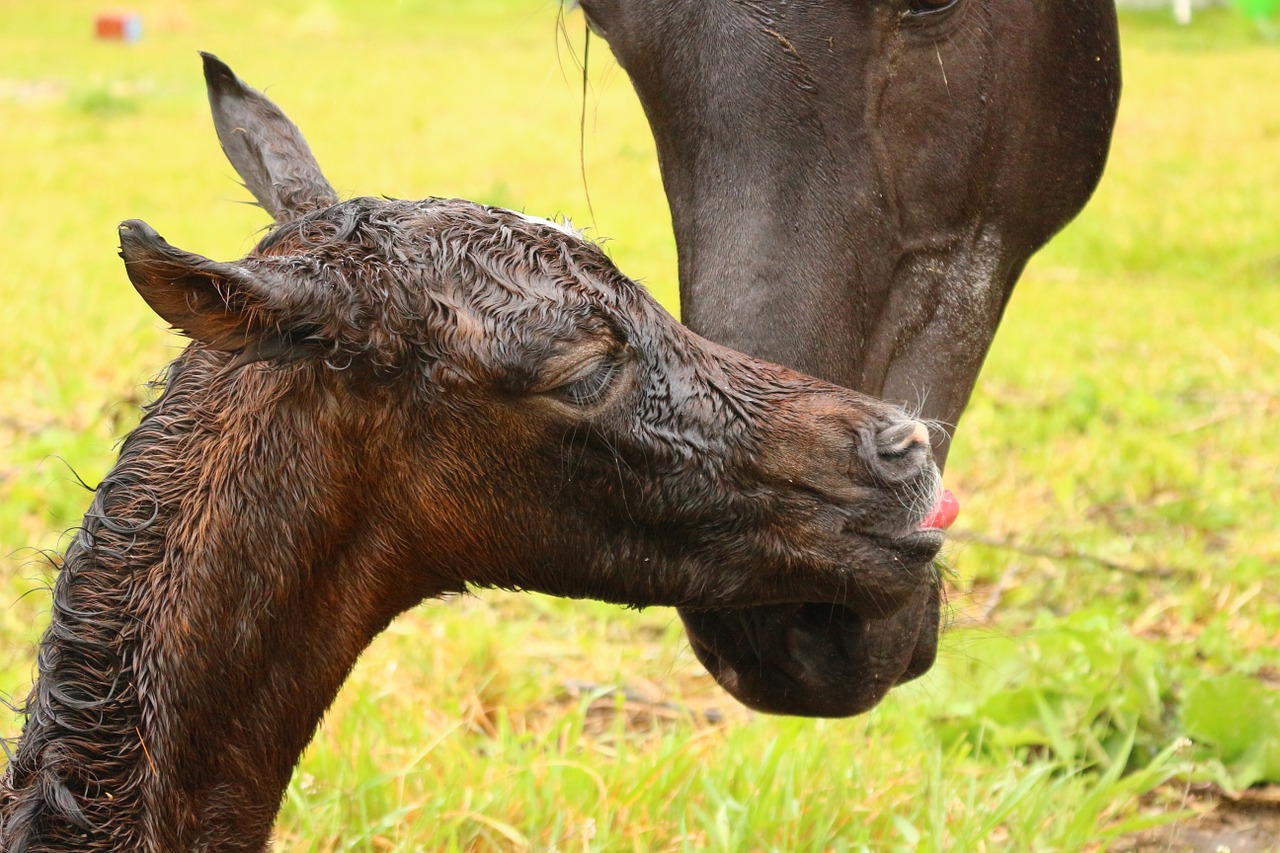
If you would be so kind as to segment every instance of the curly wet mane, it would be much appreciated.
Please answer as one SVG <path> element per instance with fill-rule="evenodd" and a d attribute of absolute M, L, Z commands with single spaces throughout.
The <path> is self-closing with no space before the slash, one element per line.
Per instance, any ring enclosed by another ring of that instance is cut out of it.
<path fill-rule="evenodd" d="M 273 227 L 244 263 L 281 279 L 324 279 L 340 298 L 316 305 L 314 340 L 328 342 L 332 348 L 320 355 L 342 367 L 355 359 L 392 370 L 410 361 L 416 369 L 433 369 L 447 354 L 440 351 L 441 341 L 457 342 L 457 317 L 480 307 L 491 324 L 474 330 L 469 337 L 506 332 L 500 321 L 528 310 L 530 296 L 542 297 L 546 304 L 535 320 L 568 328 L 604 305 L 611 310 L 624 310 L 638 303 L 635 283 L 623 276 L 596 245 L 583 239 L 547 240 L 547 230 L 563 226 L 456 199 L 402 200 L 358 197 Z M 455 373 L 464 366 L 450 357 L 450 371 Z"/>
<path fill-rule="evenodd" d="M 143 673 L 138 670 L 139 633 L 145 628 L 139 616 L 139 602 L 167 580 L 156 576 L 170 523 L 190 480 L 191 454 L 184 451 L 207 426 L 192 410 L 191 392 L 200 385 L 186 377 L 183 359 L 170 368 L 164 392 L 147 410 L 139 426 L 125 438 L 117 464 L 95 489 L 94 499 L 64 556 L 52 597 L 52 621 L 38 647 L 37 662 L 41 676 L 21 708 L 27 719 L 23 739 L 11 756 L 0 790 L 0 835 L 11 853 L 33 850 L 28 841 L 39 838 L 41 851 L 129 849 L 141 827 L 141 776 L 149 770 L 140 692 Z M 90 835 L 115 839 L 110 845 L 93 844 Z"/>

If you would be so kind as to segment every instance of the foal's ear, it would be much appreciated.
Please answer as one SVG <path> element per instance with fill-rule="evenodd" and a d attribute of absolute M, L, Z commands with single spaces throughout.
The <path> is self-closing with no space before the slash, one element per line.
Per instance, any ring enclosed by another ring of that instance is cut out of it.
<path fill-rule="evenodd" d="M 120 253 L 133 286 L 155 312 L 177 330 L 218 350 L 241 353 L 241 363 L 274 357 L 291 350 L 280 303 L 288 298 L 237 265 L 217 262 L 173 247 L 144 221 L 130 220 L 119 225 Z"/>
<path fill-rule="evenodd" d="M 338 197 L 326 179 L 297 126 L 270 100 L 241 81 L 228 66 L 212 54 L 202 52 L 207 89 L 217 135 L 225 154 L 259 204 L 279 222 L 286 222 L 308 212 L 336 204 Z"/>

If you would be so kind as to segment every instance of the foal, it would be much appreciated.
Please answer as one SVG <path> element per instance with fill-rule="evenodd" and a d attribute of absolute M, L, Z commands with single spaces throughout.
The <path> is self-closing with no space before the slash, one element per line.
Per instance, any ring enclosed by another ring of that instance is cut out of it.
<path fill-rule="evenodd" d="M 274 105 L 207 54 L 205 70 L 217 132 L 229 159 L 277 225 L 246 259 L 224 264 L 173 247 L 142 221 L 120 225 L 121 255 L 131 282 L 154 311 L 193 341 L 169 368 L 165 390 L 125 441 L 64 558 L 20 737 L 0 785 L 0 847 L 7 851 L 262 851 L 293 766 L 359 654 L 395 615 L 425 598 L 475 587 L 523 589 L 630 604 L 717 608 L 792 602 L 823 603 L 871 618 L 887 615 L 936 580 L 931 565 L 943 533 L 921 527 L 939 488 L 926 429 L 890 406 L 710 344 L 681 327 L 592 244 L 551 223 L 459 200 L 337 199 L 296 128 Z"/>

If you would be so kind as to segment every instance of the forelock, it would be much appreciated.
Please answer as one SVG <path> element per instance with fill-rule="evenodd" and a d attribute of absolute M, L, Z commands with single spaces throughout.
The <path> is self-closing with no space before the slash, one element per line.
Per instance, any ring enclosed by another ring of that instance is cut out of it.
<path fill-rule="evenodd" d="M 348 352 L 391 364 L 402 364 L 407 356 L 420 363 L 481 357 L 489 348 L 518 346 L 532 338 L 563 335 L 590 317 L 622 318 L 637 301 L 637 286 L 621 275 L 596 244 L 555 223 L 465 201 L 433 198 L 419 201 L 355 198 L 277 226 L 257 246 L 249 259 L 289 275 L 321 282 L 317 298 L 334 302 L 329 312 Z"/>

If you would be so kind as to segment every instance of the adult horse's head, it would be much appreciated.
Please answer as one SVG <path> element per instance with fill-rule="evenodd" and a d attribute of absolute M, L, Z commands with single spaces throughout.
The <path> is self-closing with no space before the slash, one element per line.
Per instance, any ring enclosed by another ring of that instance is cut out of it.
<path fill-rule="evenodd" d="M 935 452 L 941 464 L 1009 296 L 1028 258 L 1080 210 L 1098 182 L 1106 157 L 1119 94 L 1118 41 L 1113 0 L 723 0 L 579 0 L 593 29 L 606 39 L 633 82 L 654 131 L 678 246 L 684 321 L 697 332 L 724 344 L 867 393 L 908 403 L 945 426 L 935 434 Z M 939 595 L 932 589 L 890 620 L 868 622 L 852 614 L 834 619 L 829 608 L 771 607 L 729 612 L 682 612 L 694 646 L 721 683 L 749 705 L 783 713 L 836 714 L 863 711 L 891 687 L 928 669 L 935 654 Z"/>

